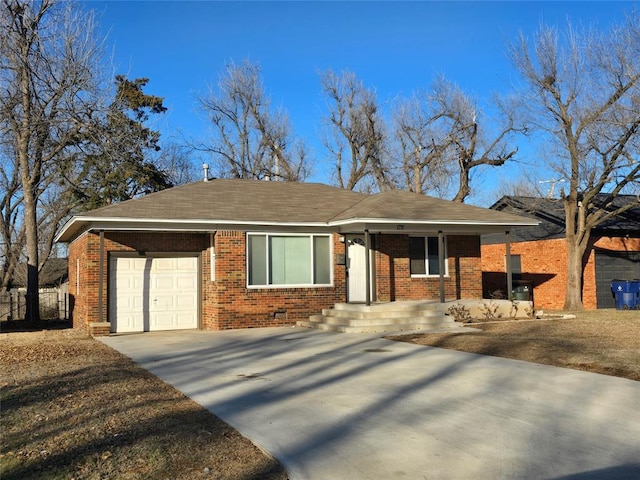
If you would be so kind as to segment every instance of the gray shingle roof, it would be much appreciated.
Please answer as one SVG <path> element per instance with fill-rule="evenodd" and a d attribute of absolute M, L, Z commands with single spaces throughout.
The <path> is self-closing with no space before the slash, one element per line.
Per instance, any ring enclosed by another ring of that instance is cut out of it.
<path fill-rule="evenodd" d="M 276 222 L 326 222 L 352 204 L 367 197 L 368 195 L 320 184 L 289 182 L 273 182 L 253 180 L 218 179 L 205 182 L 193 183 L 161 191 L 139 198 L 100 208 L 84 214 L 93 217 L 118 218 L 177 219 Z"/>
<path fill-rule="evenodd" d="M 199 182 L 161 191 L 139 198 L 93 210 L 70 220 L 59 236 L 58 241 L 68 241 L 76 234 L 88 228 L 105 228 L 145 223 L 160 222 L 167 226 L 173 222 L 182 224 L 186 228 L 186 223 L 214 229 L 226 224 L 245 225 L 303 225 L 328 227 L 351 224 L 360 229 L 364 223 L 377 222 L 381 224 L 396 222 L 430 225 L 437 223 L 475 225 L 530 225 L 533 221 L 511 214 L 447 201 L 405 191 L 396 190 L 370 195 L 315 183 L 275 182 L 247 180 L 218 179 L 207 182 Z"/>
<path fill-rule="evenodd" d="M 531 241 L 564 238 L 566 234 L 564 205 L 561 199 L 520 196 L 504 196 L 489 208 L 527 217 L 541 221 L 538 226 L 531 228 L 515 228 L 512 232 L 512 241 Z M 620 195 L 615 198 L 611 205 L 602 205 L 609 199 L 607 195 L 602 194 L 595 197 L 593 202 L 597 208 L 601 207 L 608 211 L 612 211 L 623 206 L 631 206 L 629 210 L 619 214 L 597 226 L 592 232 L 593 235 L 620 236 L 630 235 L 636 237 L 640 235 L 640 204 L 636 195 Z M 484 244 L 503 243 L 505 239 L 500 235 L 485 235 L 482 240 Z"/>
<path fill-rule="evenodd" d="M 401 190 L 391 190 L 367 197 L 335 217 L 331 220 L 345 220 L 357 218 L 386 219 L 394 219 L 410 221 L 418 220 L 435 222 L 439 221 L 482 222 L 495 222 L 499 223 L 508 222 L 522 222 L 524 218 L 501 212 L 501 215 L 494 215 L 498 212 L 487 209 L 449 201 Z"/>

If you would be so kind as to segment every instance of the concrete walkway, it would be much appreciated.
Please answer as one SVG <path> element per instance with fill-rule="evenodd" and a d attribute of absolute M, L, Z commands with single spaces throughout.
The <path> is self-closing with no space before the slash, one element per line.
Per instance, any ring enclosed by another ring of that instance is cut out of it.
<path fill-rule="evenodd" d="M 375 335 L 323 333 L 295 327 L 217 332 L 185 331 L 113 336 L 100 339 L 195 400 L 283 462 L 293 480 L 426 479 L 640 479 L 640 382 L 595 374 L 390 341 Z"/>

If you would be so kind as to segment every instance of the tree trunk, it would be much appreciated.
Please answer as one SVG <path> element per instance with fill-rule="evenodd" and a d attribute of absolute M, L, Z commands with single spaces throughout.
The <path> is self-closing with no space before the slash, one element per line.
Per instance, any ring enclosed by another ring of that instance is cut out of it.
<path fill-rule="evenodd" d="M 38 240 L 37 221 L 36 204 L 37 202 L 30 182 L 25 181 L 23 190 L 24 192 L 24 206 L 25 212 L 24 217 L 26 233 L 27 273 L 26 312 L 25 319 L 31 322 L 39 322 L 39 263 Z"/>
<path fill-rule="evenodd" d="M 583 256 L 586 249 L 580 243 L 575 235 L 568 235 L 566 239 L 567 261 L 567 275 L 565 297 L 565 301 L 563 309 L 569 311 L 578 311 L 583 309 L 582 297 L 583 275 L 584 266 L 583 263 Z"/>
<path fill-rule="evenodd" d="M 417 193 L 422 194 L 421 170 L 421 168 L 419 163 L 419 159 L 417 159 L 413 169 L 414 170 L 413 175 L 413 185 L 414 183 L 413 189 L 414 193 Z"/>
<path fill-rule="evenodd" d="M 459 176 L 459 188 L 457 193 L 452 200 L 454 202 L 464 203 L 465 199 L 469 195 L 470 191 L 469 180 L 469 171 L 467 167 L 461 161 L 461 166 Z"/>
<path fill-rule="evenodd" d="M 574 311 L 583 309 L 582 294 L 584 271 L 586 263 L 585 254 L 589 245 L 591 233 L 591 228 L 587 226 L 586 210 L 581 201 L 578 200 L 577 187 L 573 187 L 568 197 L 564 199 L 566 234 L 567 275 L 564 310 Z M 572 180 L 572 184 L 577 183 Z"/>

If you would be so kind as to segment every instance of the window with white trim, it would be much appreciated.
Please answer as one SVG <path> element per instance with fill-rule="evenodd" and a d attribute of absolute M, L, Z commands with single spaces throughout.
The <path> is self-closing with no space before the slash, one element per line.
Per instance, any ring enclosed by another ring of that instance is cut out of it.
<path fill-rule="evenodd" d="M 440 276 L 439 259 L 439 244 L 437 236 L 427 236 L 425 237 L 409 237 L 410 274 L 413 276 Z M 445 260 L 445 267 L 444 276 L 448 275 L 448 269 L 446 260 L 447 256 L 446 247 L 445 248 L 444 254 Z M 446 246 L 446 238 L 444 242 Z"/>
<path fill-rule="evenodd" d="M 268 286 L 308 286 L 331 285 L 331 235 L 266 234 L 251 234 L 247 235 L 247 283 L 249 287 Z"/>

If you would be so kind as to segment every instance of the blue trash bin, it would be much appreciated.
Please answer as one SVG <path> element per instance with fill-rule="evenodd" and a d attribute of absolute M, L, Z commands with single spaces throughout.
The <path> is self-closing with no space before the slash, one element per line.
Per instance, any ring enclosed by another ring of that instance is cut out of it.
<path fill-rule="evenodd" d="M 634 309 L 636 305 L 637 290 L 640 286 L 635 281 L 623 280 L 613 280 L 611 283 L 611 288 L 615 296 L 616 304 L 616 309 L 621 310 Z"/>
<path fill-rule="evenodd" d="M 635 309 L 640 309 L 640 279 L 633 279 L 631 282 L 631 289 L 634 294 L 635 292 Z"/>

